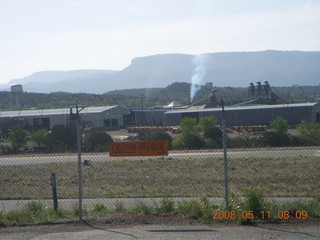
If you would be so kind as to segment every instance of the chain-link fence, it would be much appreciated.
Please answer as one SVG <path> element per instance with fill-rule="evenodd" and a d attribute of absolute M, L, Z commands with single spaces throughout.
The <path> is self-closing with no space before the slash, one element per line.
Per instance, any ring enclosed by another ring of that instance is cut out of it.
<path fill-rule="evenodd" d="M 163 198 L 171 198 L 177 201 L 205 196 L 216 204 L 223 204 L 225 192 L 225 178 L 224 163 L 228 162 L 228 193 L 243 196 L 248 188 L 258 188 L 267 199 L 282 202 L 297 200 L 308 200 L 319 194 L 320 186 L 320 172 L 319 123 L 305 121 L 291 126 L 288 121 L 282 118 L 276 117 L 267 125 L 257 126 L 229 126 L 227 114 L 226 143 L 224 147 L 223 129 L 218 119 L 210 115 L 199 119 L 188 117 L 182 119 L 179 127 L 169 129 L 164 127 L 140 128 L 135 132 L 127 129 L 109 131 L 81 130 L 81 146 L 82 202 L 84 211 L 88 211 L 99 203 L 111 209 L 120 205 L 133 206 L 140 203 L 151 204 L 158 202 Z M 52 129 L 37 146 L 37 151 L 30 153 L 21 150 L 21 146 L 6 142 L 1 143 L 2 153 L 0 161 L 0 212 L 5 213 L 18 209 L 35 200 L 40 201 L 48 208 L 53 208 L 53 199 L 51 174 L 55 172 L 59 208 L 68 209 L 78 209 L 79 187 L 79 174 L 75 127 L 58 126 Z M 169 155 L 154 157 L 110 157 L 108 151 L 109 141 L 160 140 L 165 139 L 169 141 Z M 263 117 L 256 114 L 255 118 Z"/>

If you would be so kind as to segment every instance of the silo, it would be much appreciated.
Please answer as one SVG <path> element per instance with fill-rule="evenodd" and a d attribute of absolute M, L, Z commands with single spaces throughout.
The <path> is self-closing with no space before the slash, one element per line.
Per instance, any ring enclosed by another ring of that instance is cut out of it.
<path fill-rule="evenodd" d="M 23 88 L 21 84 L 13 84 L 11 87 L 11 92 L 14 93 L 23 93 Z"/>
<path fill-rule="evenodd" d="M 16 101 L 16 106 L 18 109 L 19 103 L 19 95 L 22 95 L 23 93 L 23 88 L 21 84 L 14 84 L 12 85 L 11 86 L 11 95 L 15 95 Z"/>

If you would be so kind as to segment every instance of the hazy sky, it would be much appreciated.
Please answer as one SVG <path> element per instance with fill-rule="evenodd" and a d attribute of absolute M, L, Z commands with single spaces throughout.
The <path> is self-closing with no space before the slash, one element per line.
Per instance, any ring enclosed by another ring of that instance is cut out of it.
<path fill-rule="evenodd" d="M 216 52 L 273 50 L 297 50 L 320 51 L 320 0 L 0 0 L 0 83 L 5 83 L 15 78 L 20 78 L 31 74 L 36 71 L 53 70 L 98 69 L 122 69 L 130 64 L 131 59 L 135 57 L 167 53 L 183 53 L 194 54 Z"/>

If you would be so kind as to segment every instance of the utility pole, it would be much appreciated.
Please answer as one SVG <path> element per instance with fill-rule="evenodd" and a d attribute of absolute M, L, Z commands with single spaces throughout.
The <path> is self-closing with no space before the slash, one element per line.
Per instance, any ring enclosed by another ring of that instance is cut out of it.
<path fill-rule="evenodd" d="M 222 121 L 223 137 L 223 141 L 224 159 L 224 175 L 225 193 L 225 200 L 226 210 L 229 210 L 229 206 L 228 185 L 228 167 L 227 148 L 227 138 L 226 123 L 226 119 L 225 115 L 224 104 L 223 100 L 221 100 L 222 112 Z"/>
<path fill-rule="evenodd" d="M 70 107 L 70 119 L 76 121 L 77 135 L 77 145 L 78 165 L 78 191 L 79 211 L 79 220 L 82 221 L 83 212 L 82 205 L 83 194 L 82 193 L 82 171 L 81 152 L 81 122 L 79 114 L 85 107 L 86 106 L 80 106 L 76 105 Z M 76 110 L 75 113 L 73 112 L 74 108 Z"/>

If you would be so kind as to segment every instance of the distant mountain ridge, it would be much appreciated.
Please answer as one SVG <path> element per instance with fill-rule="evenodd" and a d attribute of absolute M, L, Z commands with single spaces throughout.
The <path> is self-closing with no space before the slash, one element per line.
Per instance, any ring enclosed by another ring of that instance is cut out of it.
<path fill-rule="evenodd" d="M 24 91 L 31 92 L 46 93 L 60 91 L 77 93 L 75 92 L 93 93 L 102 94 L 113 90 L 139 88 L 150 88 L 165 87 L 174 82 L 190 82 L 195 69 L 193 61 L 194 56 L 186 54 L 163 54 L 137 58 L 133 59 L 130 65 L 122 70 L 117 71 L 109 70 L 85 70 L 63 71 L 52 71 L 38 72 L 24 78 L 12 80 L 7 85 L 0 85 L 0 90 L 9 90 L 11 84 L 23 84 Z M 246 87 L 249 82 L 263 81 L 268 80 L 272 86 L 313 85 L 319 85 L 320 81 L 320 52 L 290 51 L 282 51 L 269 50 L 257 52 L 246 52 L 210 53 L 206 54 L 206 74 L 201 83 L 211 82 L 216 86 Z"/>

